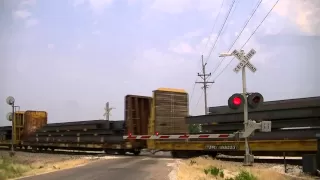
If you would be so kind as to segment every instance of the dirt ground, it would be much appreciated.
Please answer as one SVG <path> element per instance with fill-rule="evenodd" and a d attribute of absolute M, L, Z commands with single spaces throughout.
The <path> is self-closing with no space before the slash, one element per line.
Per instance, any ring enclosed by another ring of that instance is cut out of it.
<path fill-rule="evenodd" d="M 243 170 L 247 171 L 256 176 L 258 180 L 286 180 L 311 179 L 315 179 L 302 173 L 301 167 L 297 166 L 293 166 L 289 165 L 287 174 L 284 173 L 284 167 L 280 165 L 274 164 L 268 164 L 256 163 L 250 167 L 245 167 L 239 162 L 222 161 L 214 159 L 207 157 L 197 157 L 199 158 L 194 158 L 187 160 L 179 160 L 175 169 L 177 177 L 177 180 L 210 180 L 234 178 Z M 209 174 L 207 176 L 204 171 L 206 169 L 211 166 L 221 169 L 223 170 L 224 178 L 219 177 L 215 177 Z"/>
<path fill-rule="evenodd" d="M 92 156 L 94 155 L 77 155 L 57 154 L 35 153 L 21 152 L 17 152 L 13 158 L 9 157 L 8 151 L 0 151 L 0 166 L 4 166 L 0 168 L 0 180 L 18 177 L 23 176 L 27 176 L 45 173 L 55 171 L 57 170 L 70 168 L 86 164 L 96 160 L 102 159 L 97 156 L 98 155 Z M 7 161 L 5 166 L 1 162 Z M 111 158 L 113 157 L 108 157 Z"/>

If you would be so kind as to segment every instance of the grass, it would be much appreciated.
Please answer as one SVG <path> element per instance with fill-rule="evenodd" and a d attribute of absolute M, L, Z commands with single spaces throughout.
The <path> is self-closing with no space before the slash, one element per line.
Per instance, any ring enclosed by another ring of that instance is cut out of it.
<path fill-rule="evenodd" d="M 219 176 L 221 179 L 228 180 L 258 180 L 258 178 L 252 174 L 247 171 L 243 170 L 236 176 L 233 178 L 228 178 L 224 179 L 224 173 L 222 169 L 213 166 L 209 166 L 211 167 L 204 169 L 204 173 L 207 175 L 211 175 L 215 177 L 217 179 Z"/>
<path fill-rule="evenodd" d="M 12 158 L 4 156 L 0 156 L 0 180 L 5 180 L 10 178 L 14 178 L 23 175 L 26 171 L 30 170 L 30 166 L 25 165 L 17 163 L 14 160 L 14 158 Z"/>

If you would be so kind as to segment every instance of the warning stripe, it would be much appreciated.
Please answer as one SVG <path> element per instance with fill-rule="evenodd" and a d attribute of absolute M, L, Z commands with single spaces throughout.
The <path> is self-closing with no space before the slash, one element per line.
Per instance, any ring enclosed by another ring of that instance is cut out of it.
<path fill-rule="evenodd" d="M 211 139 L 228 138 L 233 138 L 234 136 L 234 134 L 198 134 L 196 135 L 137 135 L 123 136 L 124 139 Z"/>

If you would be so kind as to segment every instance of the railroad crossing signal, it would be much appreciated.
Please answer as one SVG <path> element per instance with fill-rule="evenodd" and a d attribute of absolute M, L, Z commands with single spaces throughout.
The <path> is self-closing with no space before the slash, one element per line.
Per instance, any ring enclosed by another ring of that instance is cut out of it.
<path fill-rule="evenodd" d="M 6 98 L 6 102 L 7 104 L 12 106 L 14 104 L 15 100 L 12 96 L 10 96 Z"/>
<path fill-rule="evenodd" d="M 245 51 L 241 50 L 241 52 L 240 52 L 236 50 L 233 51 L 232 54 L 233 55 L 240 61 L 238 65 L 235 67 L 233 71 L 237 73 L 243 68 L 248 67 L 253 73 L 256 72 L 257 68 L 252 64 L 248 61 L 256 54 L 256 51 L 253 49 L 251 49 L 247 55 L 244 55 L 244 52 Z"/>
<path fill-rule="evenodd" d="M 230 56 L 234 56 L 241 62 L 232 70 L 236 73 L 238 73 L 241 69 L 242 71 L 242 81 L 243 91 L 242 95 L 240 94 L 235 94 L 230 97 L 228 101 L 229 108 L 236 109 L 243 107 L 244 119 L 244 126 L 245 124 L 244 131 L 246 132 L 250 132 L 243 136 L 245 139 L 245 151 L 244 164 L 247 165 L 251 165 L 253 162 L 254 157 L 250 153 L 249 145 L 247 137 L 256 129 L 261 129 L 261 125 L 260 125 L 253 121 L 248 119 L 248 108 L 255 108 L 259 106 L 263 101 L 263 96 L 259 93 L 253 93 L 249 94 L 247 93 L 246 76 L 245 67 L 248 67 L 253 73 L 257 71 L 257 68 L 252 64 L 249 61 L 256 53 L 257 52 L 253 49 L 252 48 L 246 56 L 243 50 L 237 51 L 238 50 L 234 50 L 232 53 L 220 54 L 220 57 Z M 250 122 L 257 127 L 253 128 L 250 126 Z"/>
<path fill-rule="evenodd" d="M 12 112 L 8 112 L 10 113 L 7 113 L 6 118 L 8 121 L 12 121 L 13 117 L 13 116 Z"/>
<path fill-rule="evenodd" d="M 234 109 L 236 109 L 243 108 L 244 102 L 244 98 L 242 94 L 237 93 L 235 94 L 234 94 L 229 98 L 228 103 L 229 108 Z"/>
<path fill-rule="evenodd" d="M 238 93 L 233 94 L 228 100 L 228 104 L 229 108 L 236 110 L 236 109 L 243 108 L 244 106 L 245 100 L 244 98 L 247 98 L 248 107 L 252 109 L 254 109 L 261 105 L 262 104 L 264 100 L 263 96 L 259 93 L 255 92 L 256 93 L 250 93 L 245 97 L 242 94 Z"/>

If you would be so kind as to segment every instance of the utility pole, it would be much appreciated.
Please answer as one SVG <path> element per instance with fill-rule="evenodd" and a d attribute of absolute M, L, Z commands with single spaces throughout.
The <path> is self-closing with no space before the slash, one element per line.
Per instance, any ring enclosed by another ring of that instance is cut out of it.
<path fill-rule="evenodd" d="M 109 104 L 109 102 L 106 103 L 106 104 L 104 116 L 106 116 L 106 120 L 110 120 L 111 110 L 116 109 L 112 107 L 110 109 Z"/>
<path fill-rule="evenodd" d="M 208 80 L 207 82 L 208 78 L 212 75 L 210 74 L 212 73 L 206 74 L 206 67 L 207 63 L 204 63 L 203 59 L 203 55 L 201 56 L 202 62 L 202 74 L 198 73 L 198 76 L 202 78 L 203 81 L 201 82 L 195 82 L 198 83 L 203 84 L 203 88 L 202 86 L 204 93 L 205 109 L 205 115 L 208 114 L 207 99 L 207 92 L 208 84 L 211 84 L 215 82 L 213 81 L 209 82 Z"/>

